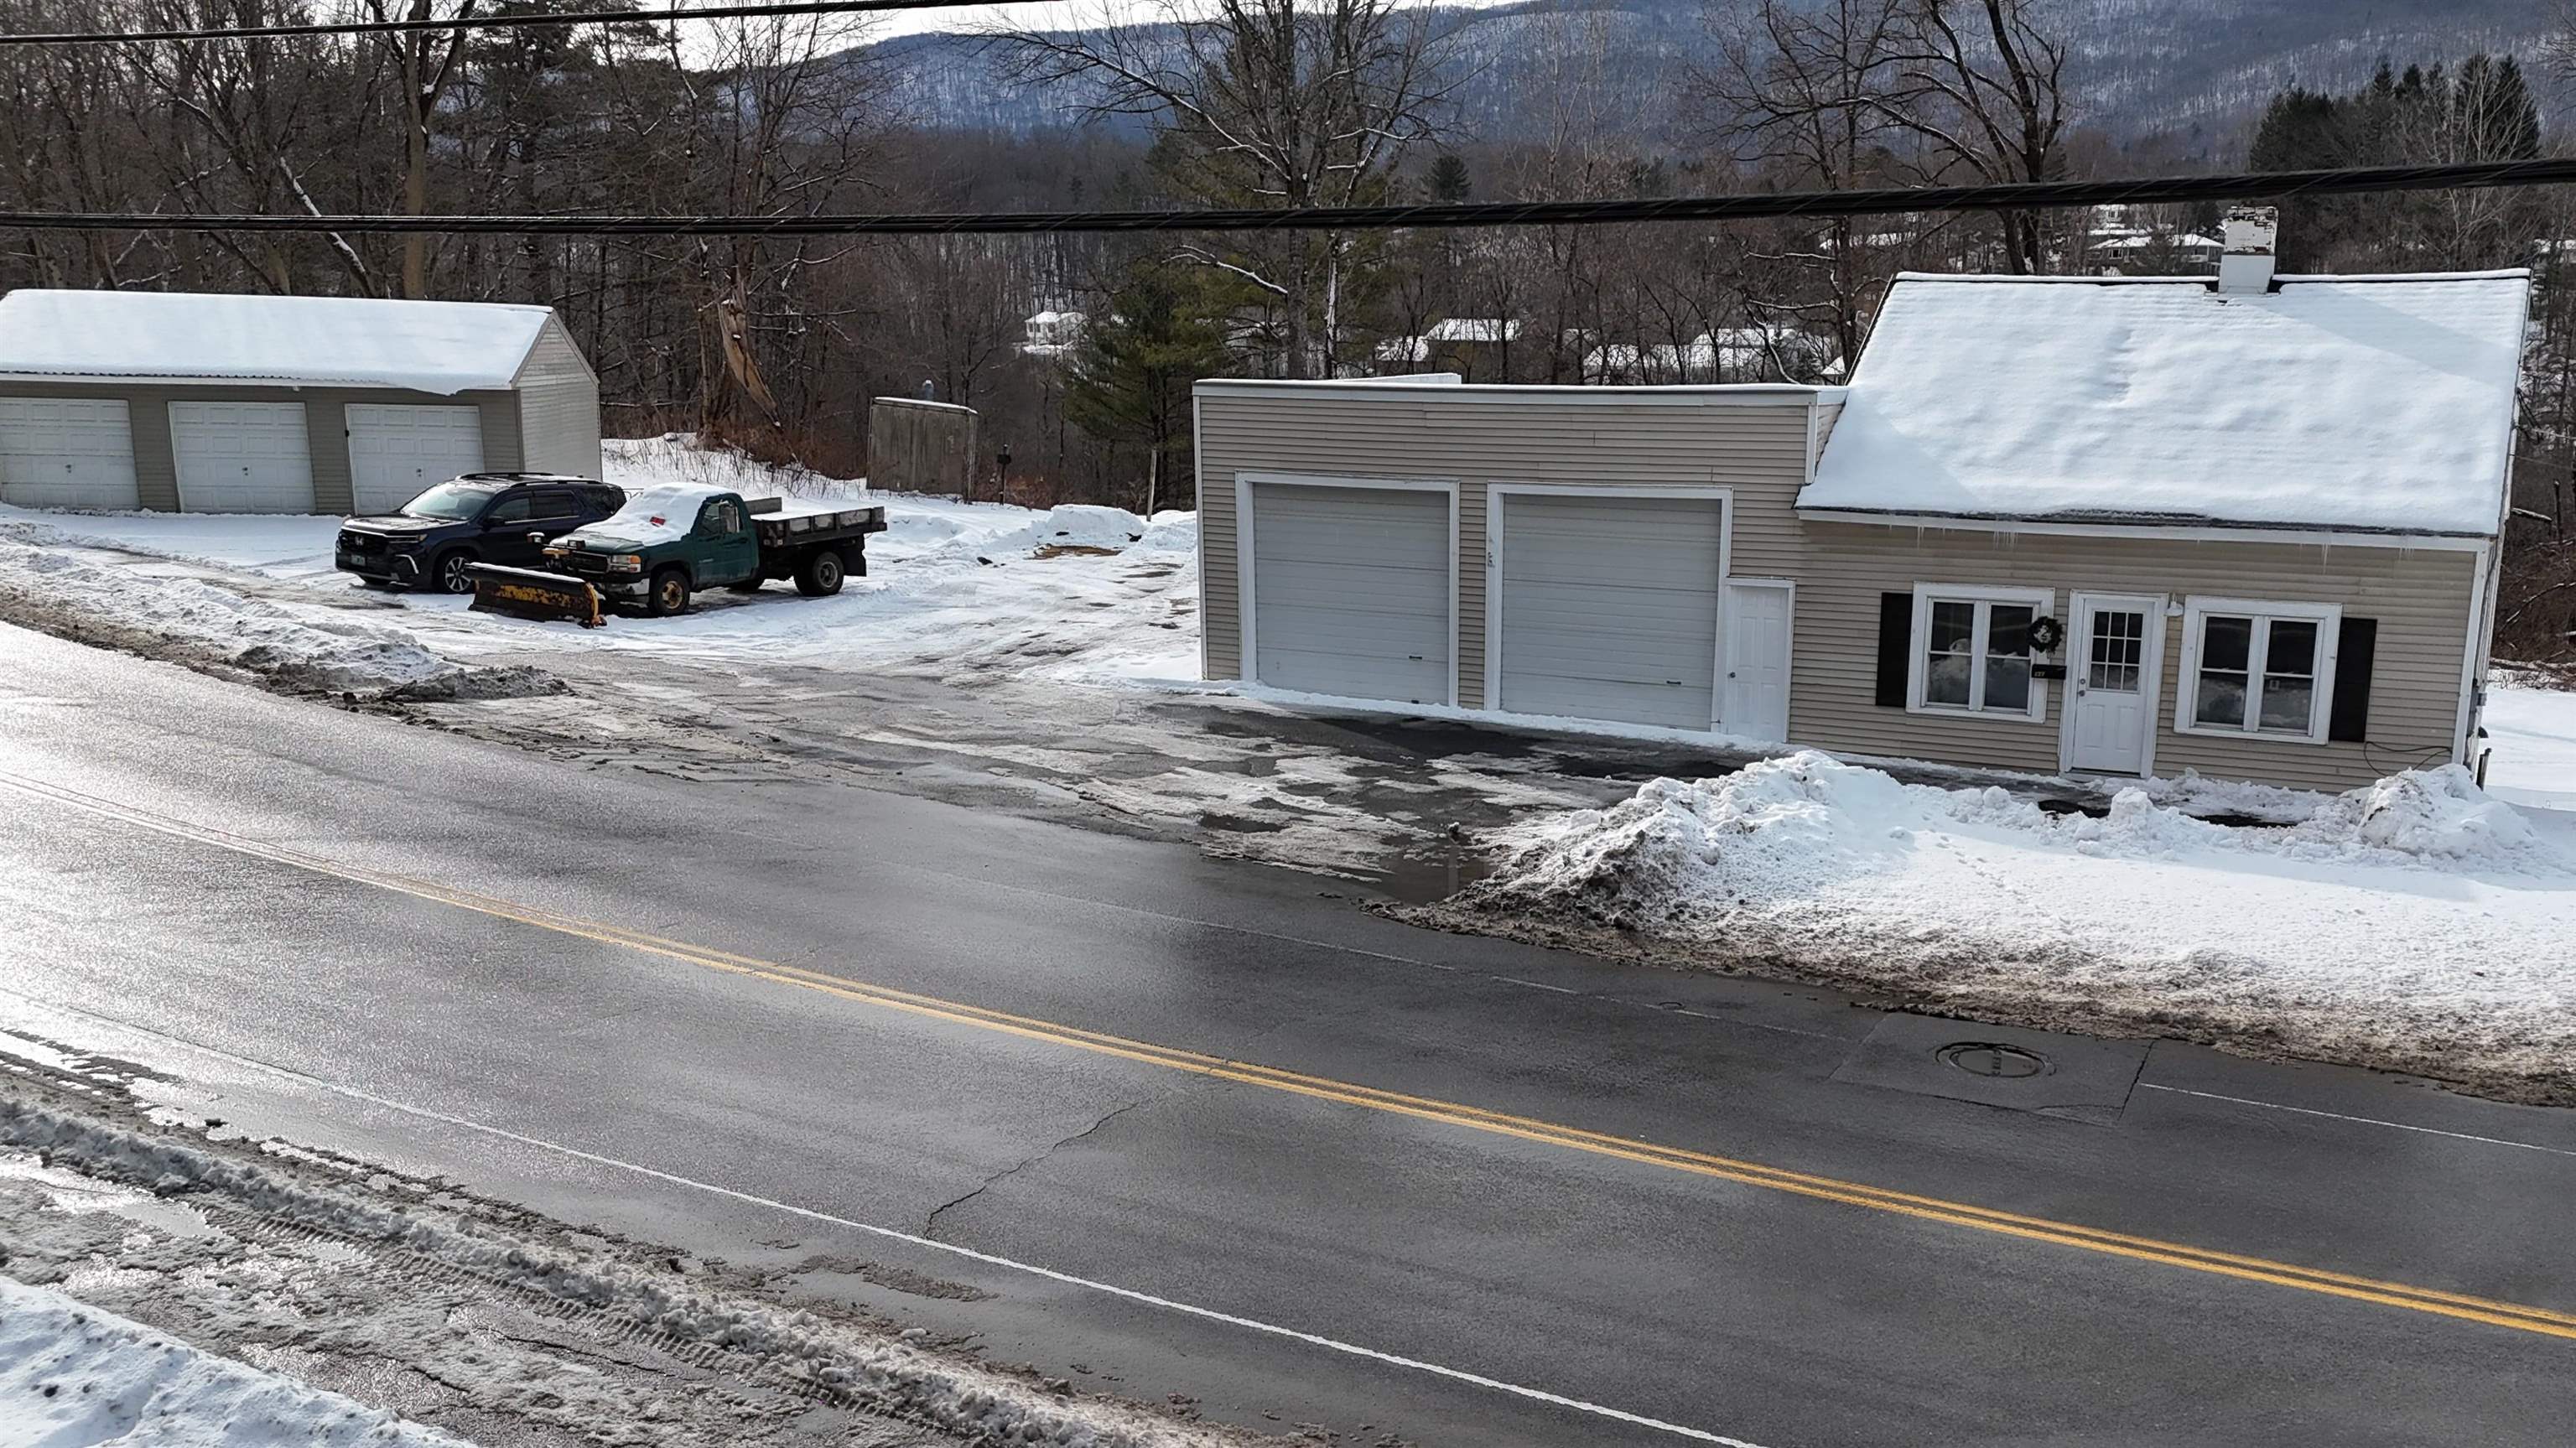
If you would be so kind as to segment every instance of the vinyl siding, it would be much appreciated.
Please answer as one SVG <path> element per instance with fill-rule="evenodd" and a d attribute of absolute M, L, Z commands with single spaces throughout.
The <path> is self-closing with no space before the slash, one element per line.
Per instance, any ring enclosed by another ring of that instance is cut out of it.
<path fill-rule="evenodd" d="M 123 399 L 129 407 L 139 505 L 147 510 L 176 511 L 180 508 L 169 416 L 171 402 L 270 402 L 303 404 L 316 507 L 329 514 L 351 509 L 351 472 L 344 408 L 351 403 L 478 406 L 483 424 L 485 468 L 504 471 L 522 466 L 516 398 L 507 391 L 471 392 L 450 396 L 399 389 L 263 386 L 220 383 L 189 385 L 136 385 L 113 382 L 0 382 L 0 395 Z"/>
<path fill-rule="evenodd" d="M 602 469 L 600 396 L 596 377 L 560 320 L 548 320 L 515 379 L 517 408 L 513 431 L 524 440 L 522 468 L 598 478 Z"/>
<path fill-rule="evenodd" d="M 1879 595 L 1934 582 L 2048 588 L 2061 618 L 2074 590 L 2162 595 L 2177 606 L 2190 596 L 2333 603 L 2378 623 L 2367 744 L 2185 735 L 2172 728 L 2183 652 L 2180 617 L 2164 619 L 2163 676 L 2153 715 L 2153 771 L 2344 789 L 2411 764 L 2452 758 L 2470 616 L 2482 584 L 2474 552 L 2143 538 L 2087 538 L 1801 521 L 1794 500 L 1807 475 L 1811 407 L 1807 393 L 1641 394 L 1621 399 L 1432 389 L 1225 390 L 1221 385 L 1199 396 L 1199 453 L 1206 674 L 1218 679 L 1243 677 L 1235 479 L 1242 471 L 1457 482 L 1460 502 L 1460 704 L 1485 709 L 1489 489 L 1498 482 L 1731 488 L 1730 577 L 1796 579 L 1788 737 L 1796 744 L 1969 766 L 2056 773 L 2065 683 L 2053 682 L 2039 721 L 1927 715 L 1874 705 Z M 1820 446 L 1841 403 L 1818 399 L 1811 432 Z"/>
<path fill-rule="evenodd" d="M 2052 613 L 2065 619 L 2071 592 L 2162 594 L 2175 606 L 2192 596 L 2339 604 L 2349 616 L 2373 618 L 2378 625 L 2367 744 L 2226 738 L 2173 730 L 2183 651 L 2182 619 L 2165 618 L 2163 680 L 2154 712 L 2154 773 L 2171 778 L 2185 771 L 2323 789 L 2344 789 L 2412 764 L 2450 759 L 2471 606 L 2479 583 L 2475 553 L 2252 543 L 2101 539 L 1809 522 L 1810 547 L 1798 589 L 1790 734 L 1796 742 L 1837 750 L 2042 773 L 2058 772 L 2064 681 L 2050 683 L 2045 717 L 2038 721 L 1913 713 L 1873 704 L 1879 595 L 1930 583 L 2028 586 L 2053 590 Z"/>
<path fill-rule="evenodd" d="M 1206 392 L 1199 397 L 1199 487 L 1207 668 L 1209 678 L 1243 677 L 1235 507 L 1237 473 L 1258 472 L 1449 481 L 1460 484 L 1459 659 L 1461 705 L 1488 708 L 1485 697 L 1487 524 L 1490 485 L 1496 482 L 1733 488 L 1735 493 L 1734 571 L 1740 575 L 1787 576 L 1798 542 L 1793 500 L 1806 475 L 1807 395 L 1795 392 L 1743 394 L 1717 402 L 1708 394 L 1638 394 L 1630 401 L 1387 387 L 1320 391 Z"/>

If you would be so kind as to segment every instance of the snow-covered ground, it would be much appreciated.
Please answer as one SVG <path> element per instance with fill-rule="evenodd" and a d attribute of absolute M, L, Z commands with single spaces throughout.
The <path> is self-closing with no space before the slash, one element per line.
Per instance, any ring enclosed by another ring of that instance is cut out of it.
<path fill-rule="evenodd" d="M 256 1368 L 201 1351 L 172 1336 L 52 1291 L 0 1276 L 0 1448 L 68 1448 L 72 1445 L 150 1444 L 160 1448 L 358 1448 L 362 1445 L 392 1445 L 396 1448 L 465 1448 L 461 1440 Z"/>
<path fill-rule="evenodd" d="M 2107 1034 L 2190 1035 L 2244 1048 L 2421 1072 L 2530 1098 L 2576 1099 L 2576 832 L 2482 794 L 2460 767 L 2405 773 L 2315 805 L 2298 824 L 2277 828 L 2222 827 L 2183 813 L 2192 791 L 2123 790 L 2105 818 L 2052 814 L 2003 790 L 1904 785 L 1875 770 L 1805 751 L 1710 780 L 1656 780 L 1613 808 L 1545 816 L 1497 833 L 1501 868 L 1427 916 L 1442 923 L 1569 940 L 1717 967 L 1766 968 L 1888 991 L 1966 1014 Z"/>
<path fill-rule="evenodd" d="M 750 596 L 702 593 L 688 616 L 650 621 L 619 616 L 589 636 L 557 625 L 466 611 L 467 599 L 428 593 L 368 594 L 332 564 L 337 518 L 182 514 L 69 514 L 0 507 L 0 589 L 105 622 L 217 647 L 228 639 L 261 650 L 241 664 L 300 686 L 363 690 L 418 685 L 490 652 L 557 648 L 747 662 L 955 672 L 1007 662 L 1030 677 L 1069 681 L 1193 678 L 1197 672 L 1195 514 L 1168 511 L 1149 521 L 1115 508 L 1071 506 L 1045 510 L 914 495 L 870 495 L 860 486 L 665 439 L 608 442 L 605 477 L 631 490 L 682 481 L 730 487 L 749 496 L 862 497 L 887 505 L 889 530 L 868 540 L 871 573 L 829 599 L 804 599 L 782 584 Z M 90 543 L 169 560 L 173 570 L 141 570 L 63 550 Z M 189 564 L 278 584 L 249 599 L 220 580 L 191 575 Z"/>

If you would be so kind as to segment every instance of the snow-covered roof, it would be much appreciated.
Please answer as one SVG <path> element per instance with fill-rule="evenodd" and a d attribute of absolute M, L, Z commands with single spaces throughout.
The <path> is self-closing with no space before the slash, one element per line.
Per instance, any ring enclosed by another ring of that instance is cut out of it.
<path fill-rule="evenodd" d="M 2129 250 L 2145 250 L 2162 244 L 2178 249 L 2219 249 L 2224 245 L 2219 239 L 2196 233 L 2165 234 L 2137 233 L 2096 241 L 2092 249 L 2098 251 Z"/>
<path fill-rule="evenodd" d="M 1515 319 L 1486 318 L 1448 318 L 1433 324 L 1424 335 L 1426 339 L 1435 342 L 1481 343 L 1509 342 L 1517 339 L 1521 324 Z"/>
<path fill-rule="evenodd" d="M 1900 276 L 1861 356 L 1843 410 L 1799 503 L 1803 508 L 1985 518 L 2271 526 L 2470 536 L 2491 536 L 2500 524 L 2529 274 L 2506 272 L 2378 278 L 2284 277 L 2270 294 L 2217 294 L 2206 279 L 2060 279 Z"/>
<path fill-rule="evenodd" d="M 552 314 L 543 306 L 329 297 L 286 297 L 89 290 L 18 289 L 0 297 L 0 375 L 222 380 L 390 387 L 442 394 L 509 387 Z"/>

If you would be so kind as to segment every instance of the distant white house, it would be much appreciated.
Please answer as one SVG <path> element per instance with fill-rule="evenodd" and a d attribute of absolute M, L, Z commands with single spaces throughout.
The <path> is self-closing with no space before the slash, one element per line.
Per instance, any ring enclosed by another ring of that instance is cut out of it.
<path fill-rule="evenodd" d="M 1648 344 L 1607 343 L 1588 349 L 1582 357 L 1582 381 L 1602 385 L 1645 385 L 1728 381 L 1778 381 L 1820 371 L 1834 352 L 1828 340 L 1795 328 L 1774 327 L 1725 328 L 1703 333 L 1685 343 Z"/>
<path fill-rule="evenodd" d="M 1488 379 L 1501 370 L 1503 351 L 1520 338 L 1522 325 L 1518 319 L 1457 317 L 1440 320 L 1419 334 L 1386 338 L 1377 343 L 1372 353 L 1381 369 L 1391 367 L 1416 368 L 1435 366 L 1437 370 L 1454 371 L 1475 379 Z"/>
<path fill-rule="evenodd" d="M 2216 266 L 2224 246 L 2218 239 L 2194 232 L 2164 233 L 2144 231 L 2095 239 L 2089 248 L 2094 274 L 2114 277 L 2126 274 L 2161 254 L 2168 269 L 2204 270 Z"/>
<path fill-rule="evenodd" d="M 1049 309 L 1037 312 L 1025 320 L 1025 340 L 1020 348 L 1024 354 L 1036 356 L 1060 355 L 1080 340 L 1087 321 L 1086 315 L 1078 311 Z"/>

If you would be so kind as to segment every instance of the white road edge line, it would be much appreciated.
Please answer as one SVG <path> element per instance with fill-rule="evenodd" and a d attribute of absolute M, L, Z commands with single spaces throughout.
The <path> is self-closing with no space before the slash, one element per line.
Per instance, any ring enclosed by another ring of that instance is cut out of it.
<path fill-rule="evenodd" d="M 2284 1112 L 2450 1138 L 2474 1143 L 2499 1146 L 2576 1158 L 2576 1150 L 2353 1115 L 2140 1081 L 2139 1088 Z"/>
<path fill-rule="evenodd" d="M 153 1029 L 5 989 L 0 990 L 44 1009 L 88 1018 L 119 1030 L 152 1037 L 217 1059 L 383 1108 L 697 1191 L 1114 1296 L 1118 1298 L 1390 1365 L 1726 1448 L 1763 1448 L 1758 1444 L 1563 1395 L 1083 1277 L 919 1235 L 838 1216 L 595 1153 L 427 1108 L 404 1103 L 290 1068 L 236 1054 Z"/>

